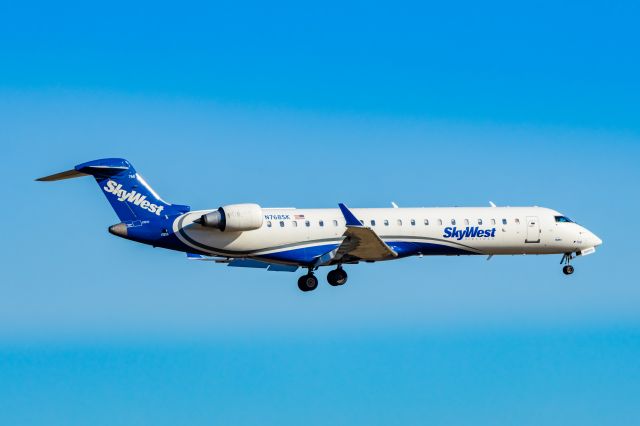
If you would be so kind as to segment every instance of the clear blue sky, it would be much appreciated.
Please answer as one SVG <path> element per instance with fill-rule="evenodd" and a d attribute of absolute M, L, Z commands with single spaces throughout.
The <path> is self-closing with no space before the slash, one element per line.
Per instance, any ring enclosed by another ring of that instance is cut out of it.
<path fill-rule="evenodd" d="M 640 76 L 638 3 L 553 2 L 531 4 L 462 2 L 454 4 L 344 2 L 242 4 L 127 2 L 102 4 L 17 2 L 0 5 L 0 143 L 3 149 L 2 276 L 0 283 L 0 424 L 357 424 L 631 424 L 640 418 L 640 288 L 635 267 L 638 252 L 633 227 L 628 226 L 640 208 Z M 256 202 L 268 206 L 331 207 L 342 201 L 354 207 L 387 206 L 393 200 L 403 206 L 500 205 L 541 205 L 558 209 L 597 233 L 605 242 L 595 255 L 575 261 L 575 276 L 562 276 L 558 257 L 427 258 L 352 267 L 348 286 L 301 294 L 294 274 L 235 269 L 187 261 L 183 255 L 126 242 L 105 232 L 117 219 L 93 181 L 79 179 L 55 184 L 34 183 L 33 178 L 109 155 L 127 157 L 165 199 L 203 209 L 233 202 Z"/>

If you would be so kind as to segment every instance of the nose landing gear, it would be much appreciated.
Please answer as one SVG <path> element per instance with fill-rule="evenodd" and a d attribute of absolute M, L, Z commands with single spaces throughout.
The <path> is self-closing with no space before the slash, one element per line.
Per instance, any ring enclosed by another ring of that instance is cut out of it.
<path fill-rule="evenodd" d="M 563 268 L 563 273 L 566 275 L 570 275 L 574 273 L 574 267 L 570 265 L 570 262 L 574 257 L 572 253 L 565 253 L 562 258 L 561 262 L 560 263 L 565 265 Z"/>

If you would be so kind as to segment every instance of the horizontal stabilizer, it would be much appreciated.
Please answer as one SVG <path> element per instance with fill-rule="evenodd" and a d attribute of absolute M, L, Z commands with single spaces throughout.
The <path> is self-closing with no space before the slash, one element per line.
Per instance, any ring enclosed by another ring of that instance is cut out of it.
<path fill-rule="evenodd" d="M 120 158 L 103 158 L 76 165 L 73 169 L 40 178 L 35 180 L 46 182 L 64 180 L 84 176 L 92 176 L 111 205 L 121 222 L 130 222 L 134 221 L 167 219 L 172 216 L 179 215 L 190 211 L 190 207 L 182 205 L 168 203 L 161 198 L 127 160 Z"/>
<path fill-rule="evenodd" d="M 129 167 L 124 165 L 106 164 L 91 164 L 95 162 L 91 162 L 78 165 L 73 169 L 47 176 L 36 179 L 36 181 L 56 181 L 74 178 L 91 175 L 96 177 L 101 176 L 110 176 L 118 174 L 129 169 Z"/>
<path fill-rule="evenodd" d="M 79 177 L 88 176 L 88 174 L 73 169 L 65 171 L 36 179 L 36 181 L 42 181 L 46 182 L 51 181 L 56 181 L 75 178 Z"/>

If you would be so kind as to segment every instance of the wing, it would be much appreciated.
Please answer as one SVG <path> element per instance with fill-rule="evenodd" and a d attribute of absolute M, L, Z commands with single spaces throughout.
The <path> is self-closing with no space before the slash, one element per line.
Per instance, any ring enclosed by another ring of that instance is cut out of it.
<path fill-rule="evenodd" d="M 269 271 L 286 272 L 295 272 L 298 268 L 298 266 L 292 265 L 288 265 L 265 262 L 252 259 L 232 259 L 228 264 L 228 266 L 233 267 L 257 268 L 266 269 Z"/>
<path fill-rule="evenodd" d="M 187 258 L 190 260 L 207 261 L 211 261 L 218 263 L 226 264 L 231 267 L 257 268 L 262 269 L 267 269 L 268 271 L 289 272 L 295 272 L 298 268 L 298 266 L 293 265 L 273 263 L 254 259 L 244 258 L 237 258 L 233 259 L 221 257 L 208 256 L 192 253 L 187 253 Z"/>
<path fill-rule="evenodd" d="M 344 234 L 344 239 L 341 245 L 336 249 L 331 252 L 326 254 L 318 259 L 318 265 L 322 264 L 335 263 L 339 261 L 363 260 L 368 261 L 386 260 L 395 258 L 399 255 L 389 246 L 369 227 L 365 227 L 345 205 L 341 203 L 339 206 L 346 220 L 346 224 L 347 228 Z"/>
<path fill-rule="evenodd" d="M 362 226 L 348 226 L 344 234 L 346 238 L 337 250 L 336 257 L 352 256 L 364 260 L 384 260 L 394 258 L 399 255 L 390 247 L 370 228 Z"/>

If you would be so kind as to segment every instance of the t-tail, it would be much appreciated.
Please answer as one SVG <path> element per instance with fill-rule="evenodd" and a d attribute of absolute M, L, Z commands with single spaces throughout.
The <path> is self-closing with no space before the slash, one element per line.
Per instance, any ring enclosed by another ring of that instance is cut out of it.
<path fill-rule="evenodd" d="M 93 176 L 122 223 L 127 226 L 139 223 L 163 222 L 178 215 L 190 211 L 189 206 L 171 204 L 163 200 L 149 185 L 127 160 L 118 158 L 105 158 L 76 165 L 73 169 L 37 179 L 37 181 L 55 181 L 85 176 Z"/>

